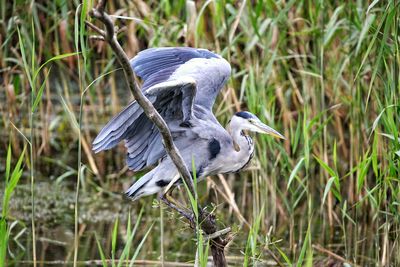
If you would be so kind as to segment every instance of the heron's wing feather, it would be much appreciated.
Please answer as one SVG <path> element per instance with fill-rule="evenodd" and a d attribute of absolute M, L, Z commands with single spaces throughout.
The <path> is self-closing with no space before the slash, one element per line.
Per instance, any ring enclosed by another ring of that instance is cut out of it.
<path fill-rule="evenodd" d="M 207 109 L 211 110 L 218 93 L 229 77 L 231 72 L 230 64 L 220 56 L 205 49 L 201 49 L 186 47 L 164 47 L 160 48 L 151 48 L 141 52 L 131 60 L 131 65 L 136 74 L 143 79 L 142 90 L 146 91 L 156 84 L 166 81 L 180 79 L 184 77 L 190 77 L 195 79 L 197 85 L 196 104 L 201 105 Z"/>
<path fill-rule="evenodd" d="M 129 167 L 134 170 L 139 170 L 149 165 L 156 163 L 156 161 L 165 155 L 165 151 L 162 145 L 160 135 L 157 128 L 153 124 L 145 115 L 135 100 L 126 108 L 111 120 L 102 130 L 93 142 L 93 150 L 96 152 L 111 148 L 123 140 L 125 140 L 125 145 L 128 149 L 127 162 Z M 173 122 L 178 124 L 190 119 L 192 115 L 193 100 L 196 93 L 196 84 L 193 78 L 185 78 L 178 80 L 164 82 L 151 87 L 144 93 L 167 123 Z"/>
<path fill-rule="evenodd" d="M 96 153 L 113 147 L 116 145 L 128 135 L 135 131 L 135 127 L 132 127 L 134 123 L 140 116 L 143 112 L 139 105 L 134 101 L 131 103 L 105 125 L 96 138 L 93 142 L 93 149 Z M 155 101 L 156 97 L 155 96 L 147 97 L 151 102 Z"/>

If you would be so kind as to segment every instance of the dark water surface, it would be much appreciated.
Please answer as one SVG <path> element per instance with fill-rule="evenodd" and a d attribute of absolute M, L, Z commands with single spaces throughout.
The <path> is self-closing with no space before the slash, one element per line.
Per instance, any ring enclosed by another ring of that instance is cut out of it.
<path fill-rule="evenodd" d="M 144 215 L 139 223 L 137 232 L 132 243 L 133 249 L 139 244 L 150 225 L 155 223 L 145 243 L 138 258 L 142 264 L 153 266 L 160 264 L 161 242 L 164 248 L 164 260 L 172 265 L 186 262 L 189 266 L 193 263 L 196 247 L 193 231 L 181 218 L 167 210 L 163 210 L 164 225 L 163 236 L 161 238 L 160 209 L 155 199 L 151 204 L 152 198 L 146 198 L 144 202 L 131 202 L 118 193 L 88 193 L 82 188 L 79 199 L 79 225 L 80 241 L 78 258 L 81 266 L 101 265 L 100 256 L 95 236 L 97 236 L 107 259 L 111 259 L 112 233 L 115 221 L 119 220 L 116 254 L 116 259 L 120 255 L 126 242 L 128 217 L 131 213 L 132 228 L 135 226 L 140 207 L 145 206 Z M 75 191 L 67 182 L 36 182 L 35 191 L 35 213 L 37 258 L 41 266 L 68 266 L 72 264 L 74 249 L 74 215 Z M 17 266 L 32 265 L 31 205 L 30 190 L 29 185 L 22 185 L 17 187 L 10 204 L 10 211 L 12 222 L 12 238 L 9 243 L 9 264 Z M 227 253 L 230 264 L 236 266 L 242 265 L 247 236 L 247 229 L 234 226 L 234 239 L 228 247 Z M 339 231 L 335 232 L 332 239 L 324 239 L 325 234 L 320 232 L 321 242 L 326 242 L 325 246 L 335 251 L 343 250 L 344 245 L 340 243 Z M 277 265 L 271 254 L 271 250 L 260 247 L 260 256 L 258 260 L 259 266 Z M 290 254 L 289 240 L 275 240 L 280 249 Z M 285 236 L 290 226 L 289 224 L 280 224 L 275 233 L 280 236 Z M 320 266 L 330 263 L 337 264 L 335 260 L 322 257 Z M 316 226 L 315 231 L 320 227 Z"/>

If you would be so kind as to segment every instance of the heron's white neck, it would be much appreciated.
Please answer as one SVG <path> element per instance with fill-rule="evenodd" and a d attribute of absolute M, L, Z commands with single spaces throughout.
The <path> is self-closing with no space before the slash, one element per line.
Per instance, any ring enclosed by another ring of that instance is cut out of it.
<path fill-rule="evenodd" d="M 235 116 L 231 119 L 231 120 L 229 124 L 227 126 L 227 130 L 231 136 L 233 141 L 235 151 L 239 151 L 245 148 L 248 148 L 249 144 L 249 138 L 251 141 L 250 137 L 245 135 L 243 131 L 244 129 L 243 124 L 241 121 L 237 120 Z"/>

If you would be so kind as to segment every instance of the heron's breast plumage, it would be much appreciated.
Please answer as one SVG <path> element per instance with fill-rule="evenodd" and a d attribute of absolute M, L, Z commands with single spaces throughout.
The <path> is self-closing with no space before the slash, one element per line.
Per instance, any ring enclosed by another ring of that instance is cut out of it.
<path fill-rule="evenodd" d="M 221 173 L 232 173 L 237 172 L 247 167 L 254 155 L 254 146 L 252 141 L 249 136 L 248 139 L 244 140 L 241 145 L 241 149 L 238 151 L 236 151 L 233 144 L 232 139 L 223 138 L 223 139 L 218 141 L 220 145 L 219 147 L 220 149 L 218 155 L 213 155 L 211 149 L 209 156 L 216 156 L 208 161 L 207 166 L 203 170 L 203 176 L 213 175 Z M 215 138 L 210 142 L 215 143 Z"/>

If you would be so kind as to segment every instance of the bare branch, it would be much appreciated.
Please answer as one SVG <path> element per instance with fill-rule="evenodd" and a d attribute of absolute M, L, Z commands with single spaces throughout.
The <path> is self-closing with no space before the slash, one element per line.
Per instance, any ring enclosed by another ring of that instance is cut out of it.
<path fill-rule="evenodd" d="M 95 25 L 88 23 L 86 24 L 103 37 L 106 42 L 108 42 L 116 57 L 120 63 L 130 90 L 138 104 L 141 106 L 146 116 L 155 124 L 162 136 L 164 146 L 167 153 L 175 165 L 185 183 L 186 183 L 190 193 L 197 200 L 197 193 L 194 189 L 192 177 L 183 159 L 174 143 L 168 127 L 166 123 L 148 99 L 143 94 L 141 90 L 137 86 L 134 72 L 130 65 L 129 59 L 117 40 L 117 36 L 118 30 L 116 30 L 113 20 L 105 11 L 106 0 L 100 0 L 95 8 L 90 11 L 90 16 L 99 20 L 104 24 L 105 30 L 98 29 Z M 198 205 L 199 211 L 199 219 L 202 230 L 208 235 L 211 242 L 211 250 L 215 266 L 226 266 L 226 261 L 224 253 L 224 248 L 230 240 L 229 238 L 224 239 L 220 236 L 227 233 L 223 230 L 222 233 L 218 232 L 216 220 L 214 215 L 207 212 Z M 185 214 L 189 221 L 194 217 L 194 210 L 191 215 Z"/>
<path fill-rule="evenodd" d="M 92 40 L 101 41 L 105 41 L 104 37 L 102 36 L 97 35 L 93 35 L 88 37 L 90 38 L 88 39 Z"/>
<path fill-rule="evenodd" d="M 157 127 L 163 138 L 163 142 L 167 153 L 177 168 L 182 177 L 187 184 L 190 192 L 193 196 L 196 196 L 191 175 L 180 154 L 173 141 L 171 134 L 167 125 L 150 101 L 146 98 L 138 87 L 136 83 L 135 75 L 130 65 L 129 59 L 117 40 L 114 24 L 111 18 L 104 10 L 106 1 L 103 0 L 98 3 L 97 7 L 91 10 L 90 15 L 99 20 L 105 25 L 104 38 L 110 45 L 122 67 L 127 82 L 130 90 L 138 104 L 142 107 L 145 114 Z M 88 24 L 88 26 L 94 29 L 98 27 Z"/>
<path fill-rule="evenodd" d="M 90 28 L 97 32 L 98 34 L 104 38 L 105 34 L 106 33 L 95 25 L 88 21 L 85 21 L 85 24 Z"/>
<path fill-rule="evenodd" d="M 231 227 L 230 227 L 223 229 L 215 232 L 209 235 L 205 236 L 204 241 L 208 242 L 206 241 L 213 239 L 214 239 L 218 237 L 223 236 L 231 232 Z"/>

